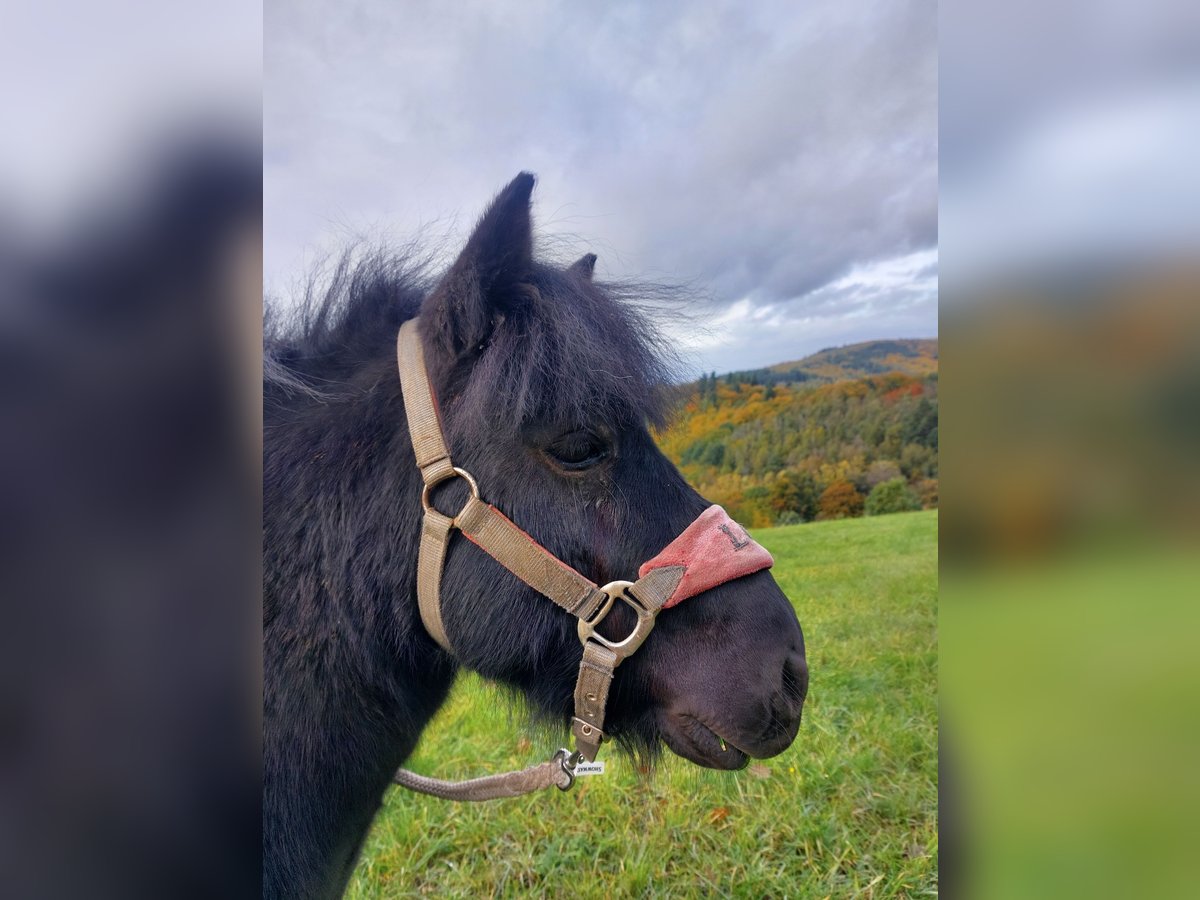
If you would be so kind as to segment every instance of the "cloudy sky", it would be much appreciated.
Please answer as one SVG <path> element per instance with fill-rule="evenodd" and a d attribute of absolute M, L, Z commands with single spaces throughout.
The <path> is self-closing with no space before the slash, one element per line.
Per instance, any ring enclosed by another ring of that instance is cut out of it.
<path fill-rule="evenodd" d="M 321 255 L 357 237 L 399 241 L 422 231 L 436 238 L 461 238 L 492 194 L 522 168 L 538 174 L 534 216 L 545 245 L 559 252 L 598 253 L 598 276 L 663 279 L 695 286 L 699 327 L 679 332 L 695 370 L 745 368 L 797 358 L 827 346 L 874 338 L 931 336 L 937 333 L 938 252 L 937 14 L 934 2 L 903 2 L 607 3 L 588 6 L 563 2 L 269 2 L 265 14 L 264 187 L 266 289 L 278 297 Z"/>

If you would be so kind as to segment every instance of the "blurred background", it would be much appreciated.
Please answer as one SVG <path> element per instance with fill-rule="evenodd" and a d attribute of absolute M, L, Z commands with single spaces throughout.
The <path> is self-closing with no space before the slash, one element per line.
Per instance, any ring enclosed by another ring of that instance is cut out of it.
<path fill-rule="evenodd" d="M 9 897 L 251 897 L 259 895 L 259 571 L 261 255 L 261 10 L 230 2 L 163 4 L 124 2 L 6 4 L 0 29 L 0 104 L 5 112 L 0 154 L 0 673 L 0 894 Z"/>
<path fill-rule="evenodd" d="M 1195 641 L 1200 580 L 1200 174 L 1194 152 L 1200 135 L 1200 15 L 1194 3 L 971 3 L 942 7 L 940 35 L 940 162 L 941 314 L 945 351 L 940 628 L 942 881 L 955 897 L 1180 896 L 1189 894 L 1190 818 L 1198 797 Z"/>

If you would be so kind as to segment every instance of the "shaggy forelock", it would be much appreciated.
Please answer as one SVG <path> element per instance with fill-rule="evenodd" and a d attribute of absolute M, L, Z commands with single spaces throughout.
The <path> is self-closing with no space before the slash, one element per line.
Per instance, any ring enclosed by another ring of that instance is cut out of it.
<path fill-rule="evenodd" d="M 676 380 L 679 359 L 655 323 L 665 310 L 678 311 L 678 290 L 658 284 L 592 283 L 555 266 L 536 264 L 526 302 L 499 319 L 487 346 L 475 361 L 456 411 L 463 416 L 523 422 L 542 420 L 577 423 L 642 421 L 662 426 L 670 409 L 668 387 Z M 304 395 L 317 399 L 335 396 L 361 365 L 394 353 L 396 331 L 402 322 L 418 314 L 421 298 L 436 283 L 429 278 L 428 256 L 407 248 L 405 253 L 345 253 L 326 273 L 310 277 L 298 302 L 287 308 L 272 300 L 265 307 L 264 382 L 269 394 L 282 398 Z"/>
<path fill-rule="evenodd" d="M 560 269 L 536 265 L 527 302 L 498 324 L 486 348 L 475 363 L 459 411 L 470 417 L 504 417 L 516 422 L 550 421 L 583 425 L 598 420 L 619 423 L 646 421 L 656 425 L 664 423 L 667 410 L 666 387 L 674 381 L 676 357 L 654 323 L 655 305 L 669 293 L 661 287 L 589 283 Z"/>

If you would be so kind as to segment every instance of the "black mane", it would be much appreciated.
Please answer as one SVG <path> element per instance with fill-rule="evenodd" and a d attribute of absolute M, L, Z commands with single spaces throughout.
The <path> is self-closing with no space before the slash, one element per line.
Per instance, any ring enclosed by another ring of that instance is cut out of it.
<path fill-rule="evenodd" d="M 470 416 L 503 415 L 522 422 L 544 417 L 573 422 L 598 412 L 663 425 L 669 411 L 669 386 L 677 380 L 678 363 L 672 347 L 660 335 L 654 321 L 660 310 L 673 305 L 674 290 L 657 284 L 594 283 L 562 267 L 535 263 L 527 287 L 474 365 L 472 384 L 460 399 L 462 412 Z M 354 387 L 353 378 L 366 362 L 393 359 L 399 325 L 418 314 L 422 300 L 434 286 L 432 258 L 410 247 L 400 252 L 373 251 L 363 255 L 343 253 L 326 277 L 312 276 L 297 302 L 289 307 L 277 300 L 267 301 L 264 312 L 264 387 L 267 409 L 297 395 L 328 399 Z"/>

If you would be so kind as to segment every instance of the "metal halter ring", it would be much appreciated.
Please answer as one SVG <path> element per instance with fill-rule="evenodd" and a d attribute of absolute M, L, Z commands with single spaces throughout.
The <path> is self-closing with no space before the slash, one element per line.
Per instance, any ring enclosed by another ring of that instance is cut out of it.
<path fill-rule="evenodd" d="M 580 641 L 585 644 L 590 639 L 608 648 L 616 654 L 618 664 L 638 649 L 652 630 L 655 623 L 656 612 L 646 608 L 629 589 L 634 586 L 631 581 L 613 581 L 601 588 L 606 598 L 593 615 L 588 619 L 579 618 L 577 628 Z M 618 597 L 633 609 L 637 616 L 637 621 L 632 632 L 620 641 L 609 641 L 594 630 L 606 617 L 613 607 Z"/>
<path fill-rule="evenodd" d="M 425 484 L 422 490 L 421 503 L 424 512 L 428 513 L 431 509 L 438 511 L 432 505 L 430 498 L 432 489 L 453 478 L 460 477 L 467 482 L 472 496 L 476 501 L 480 501 L 480 491 L 477 483 L 470 473 L 460 467 L 453 467 L 441 477 Z"/>

